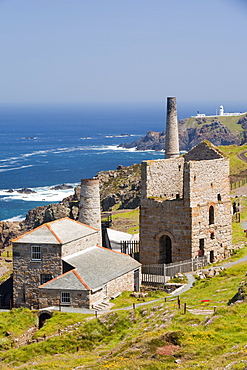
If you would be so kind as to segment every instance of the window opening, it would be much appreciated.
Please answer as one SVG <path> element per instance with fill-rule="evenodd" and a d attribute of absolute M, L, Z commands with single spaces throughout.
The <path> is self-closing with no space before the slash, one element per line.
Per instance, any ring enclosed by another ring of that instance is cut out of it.
<path fill-rule="evenodd" d="M 61 304 L 69 304 L 71 303 L 70 292 L 61 292 Z"/>
<path fill-rule="evenodd" d="M 214 252 L 212 249 L 210 252 L 210 263 L 213 263 L 214 261 Z"/>
<path fill-rule="evenodd" d="M 218 201 L 221 201 L 221 194 L 219 194 L 217 195 Z"/>
<path fill-rule="evenodd" d="M 41 285 L 49 281 L 53 278 L 53 275 L 51 274 L 41 274 Z"/>
<path fill-rule="evenodd" d="M 204 239 L 199 239 L 199 248 L 198 255 L 199 257 L 203 257 L 204 255 Z"/>
<path fill-rule="evenodd" d="M 41 246 L 36 245 L 32 245 L 34 246 L 31 246 L 31 259 L 33 260 L 40 261 L 41 259 Z"/>
<path fill-rule="evenodd" d="M 210 232 L 212 233 L 210 235 L 211 239 L 215 239 L 215 235 L 214 232 Z"/>
<path fill-rule="evenodd" d="M 214 207 L 212 206 L 210 206 L 209 211 L 209 225 L 214 224 Z"/>

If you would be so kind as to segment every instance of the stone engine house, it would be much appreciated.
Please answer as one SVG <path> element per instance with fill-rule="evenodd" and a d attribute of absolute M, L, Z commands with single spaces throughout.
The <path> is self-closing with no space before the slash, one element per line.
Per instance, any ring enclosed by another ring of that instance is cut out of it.
<path fill-rule="evenodd" d="M 167 131 L 167 136 L 172 135 L 170 141 L 173 141 L 175 135 L 175 154 L 172 153 L 172 142 L 169 146 L 169 154 L 166 159 L 142 161 L 141 183 L 142 187 L 142 194 L 140 212 L 140 263 L 145 264 L 171 263 L 201 256 L 207 256 L 210 262 L 222 259 L 228 255 L 232 240 L 231 224 L 232 220 L 232 209 L 230 197 L 229 168 L 229 159 L 216 147 L 207 141 L 203 141 L 182 157 L 177 156 L 177 128 L 170 127 Z M 176 109 L 174 103 L 174 98 L 168 98 L 167 125 L 176 126 L 174 122 L 174 114 L 176 117 Z M 165 139 L 169 142 L 169 137 Z"/>

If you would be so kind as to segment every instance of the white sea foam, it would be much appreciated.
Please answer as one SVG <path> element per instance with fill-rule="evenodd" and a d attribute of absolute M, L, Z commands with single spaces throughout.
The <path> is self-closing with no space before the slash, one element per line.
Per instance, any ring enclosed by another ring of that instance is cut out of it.
<path fill-rule="evenodd" d="M 0 221 L 10 221 L 8 222 L 23 221 L 25 218 L 25 216 L 21 215 L 19 215 L 8 219 L 2 220 Z"/>
<path fill-rule="evenodd" d="M 10 192 L 6 189 L 0 190 L 1 201 L 11 201 L 16 200 L 33 201 L 38 202 L 36 201 L 53 202 L 58 202 L 65 198 L 66 197 L 73 194 L 74 192 L 74 187 L 79 184 L 67 184 L 73 186 L 73 188 L 69 189 L 61 190 L 52 190 L 53 186 L 38 187 L 34 188 L 29 188 L 34 191 L 36 192 L 28 194 L 22 193 L 17 192 L 21 189 L 13 189 L 12 188 L 13 192 Z"/>
<path fill-rule="evenodd" d="M 0 168 L 0 172 L 4 172 L 14 170 L 22 169 L 24 168 L 33 167 L 33 165 L 25 165 L 27 166 L 14 167 L 4 168 Z"/>

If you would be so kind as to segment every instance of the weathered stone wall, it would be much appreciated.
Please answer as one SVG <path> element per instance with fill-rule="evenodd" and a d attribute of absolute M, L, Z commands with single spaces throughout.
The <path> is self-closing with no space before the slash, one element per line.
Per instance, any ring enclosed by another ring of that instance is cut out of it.
<path fill-rule="evenodd" d="M 183 198 L 183 176 L 184 158 L 167 159 L 144 161 L 142 162 L 141 175 L 142 199 L 151 197 L 156 198 L 154 197 L 165 199 L 176 199 L 176 197 Z"/>
<path fill-rule="evenodd" d="M 55 290 L 45 289 L 43 288 L 39 290 L 39 302 L 40 308 L 43 308 L 51 306 L 59 306 L 60 302 L 61 292 L 70 292 L 70 294 L 71 304 L 67 305 L 77 308 L 89 308 L 89 292 L 87 291 L 67 290 L 63 290 L 53 289 Z M 63 306 L 68 306 L 64 304 L 63 304 Z"/>
<path fill-rule="evenodd" d="M 162 236 L 165 235 L 169 236 L 172 242 L 172 262 L 174 262 L 191 258 L 191 237 L 190 214 L 190 210 L 188 206 L 186 207 L 183 199 L 161 201 L 151 199 L 147 199 L 142 201 L 140 212 L 140 262 L 143 264 L 155 264 L 159 263 L 159 241 Z"/>
<path fill-rule="evenodd" d="M 101 236 L 100 232 L 92 229 L 92 234 L 89 235 L 83 238 L 67 243 L 62 245 L 62 257 L 64 257 L 75 253 L 90 247 L 97 245 L 101 245 L 102 244 L 101 240 Z M 99 243 L 100 240 L 100 244 Z"/>
<path fill-rule="evenodd" d="M 42 245 L 41 249 L 42 257 L 42 261 L 35 261 L 31 260 L 31 244 L 21 244 L 17 242 L 13 244 L 13 303 L 14 307 L 23 307 L 38 306 L 38 287 L 41 283 L 41 274 L 51 274 L 55 277 L 59 276 L 62 272 L 61 249 L 60 245 Z"/>
<path fill-rule="evenodd" d="M 172 244 L 172 262 L 187 259 L 198 256 L 200 243 L 204 242 L 204 250 L 205 254 L 219 260 L 228 256 L 232 241 L 231 230 L 231 207 L 229 177 L 229 159 L 220 155 L 219 151 L 209 144 L 203 143 L 182 158 L 152 161 L 146 161 L 142 163 L 142 193 L 140 213 L 140 262 L 146 264 L 159 263 L 159 240 L 164 234 L 170 237 Z M 214 222 L 209 225 L 209 211 L 211 205 L 214 211 Z M 175 199 L 178 193 L 182 199 Z"/>
<path fill-rule="evenodd" d="M 186 199 L 190 204 L 192 211 L 191 224 L 192 222 L 192 257 L 198 256 L 199 243 L 199 239 L 204 239 L 204 246 L 205 254 L 209 256 L 212 250 L 215 259 L 222 259 L 228 256 L 231 247 L 232 239 L 232 232 L 231 225 L 232 217 L 230 193 L 229 172 L 229 160 L 226 158 L 221 158 L 204 161 L 191 161 L 185 165 L 185 179 L 184 192 Z M 214 209 L 214 223 L 209 225 L 209 209 L 211 205 Z"/>
<path fill-rule="evenodd" d="M 134 271 L 131 271 L 115 279 L 108 282 L 103 289 L 101 289 L 95 292 L 90 294 L 90 308 L 105 300 L 108 300 L 113 296 L 118 293 L 125 291 L 134 291 Z"/>
<path fill-rule="evenodd" d="M 225 157 L 225 155 L 216 147 L 208 141 L 206 140 L 205 140 L 201 142 L 187 153 L 183 156 L 186 162 L 192 161 L 196 161 L 218 159 L 222 158 L 222 156 Z"/>

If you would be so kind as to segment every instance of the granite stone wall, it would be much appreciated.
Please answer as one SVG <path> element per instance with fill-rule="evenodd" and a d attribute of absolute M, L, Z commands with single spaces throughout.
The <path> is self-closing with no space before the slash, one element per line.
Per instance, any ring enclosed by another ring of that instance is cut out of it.
<path fill-rule="evenodd" d="M 13 244 L 13 303 L 14 307 L 29 307 L 31 306 L 38 307 L 38 287 L 41 283 L 41 274 L 52 274 L 53 278 L 62 274 L 61 245 L 42 245 L 41 248 L 42 259 L 39 261 L 35 261 L 31 259 L 31 246 L 34 244 L 21 244 L 17 242 Z"/>
<path fill-rule="evenodd" d="M 63 243 L 62 250 L 62 257 L 65 257 L 85 249 L 96 245 L 101 245 L 101 236 L 100 231 L 94 230 L 92 228 L 92 234 L 86 236 L 86 237 L 64 244 Z M 100 244 L 99 243 L 100 240 Z"/>
<path fill-rule="evenodd" d="M 203 253 L 212 259 L 219 260 L 228 256 L 231 248 L 232 239 L 231 224 L 232 219 L 229 177 L 229 160 L 209 144 L 203 142 L 183 157 L 177 158 L 153 161 L 146 161 L 142 163 L 142 177 L 141 181 L 142 193 L 140 212 L 140 263 L 145 264 L 155 264 L 160 263 L 160 241 L 163 236 L 167 236 L 171 242 L 172 262 L 193 258 L 200 254 L 199 247 L 203 247 Z M 209 220 L 210 206 L 213 210 L 214 218 L 213 222 Z"/>

